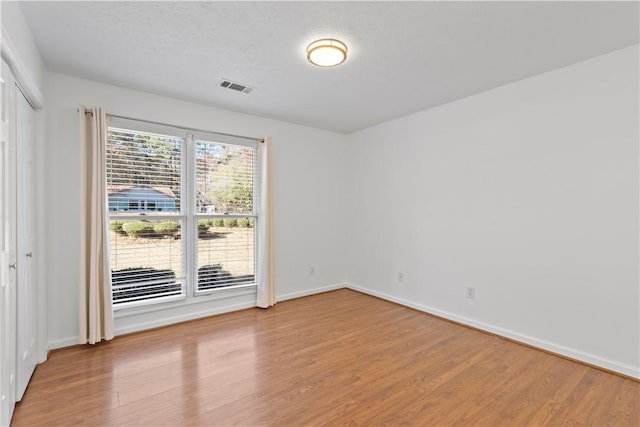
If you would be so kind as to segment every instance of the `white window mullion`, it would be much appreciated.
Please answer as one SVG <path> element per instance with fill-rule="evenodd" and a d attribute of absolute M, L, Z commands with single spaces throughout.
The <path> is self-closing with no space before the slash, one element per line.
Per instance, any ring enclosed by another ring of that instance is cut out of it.
<path fill-rule="evenodd" d="M 183 190 L 184 200 L 183 208 L 184 218 L 184 232 L 183 232 L 185 248 L 184 270 L 186 273 L 186 279 L 187 295 L 192 298 L 195 294 L 197 278 L 195 273 L 195 269 L 197 253 L 197 226 L 194 209 L 195 203 L 195 169 L 194 165 L 195 161 L 195 147 L 193 134 L 189 133 L 186 138 L 185 150 L 183 152 L 183 174 L 183 185 L 185 186 Z"/>
<path fill-rule="evenodd" d="M 261 199 L 262 195 L 259 189 L 261 185 L 260 178 L 263 174 L 259 167 L 262 163 L 258 158 L 258 147 L 256 146 L 254 151 L 253 176 L 253 208 L 252 212 L 254 215 L 254 230 L 259 230 L 262 213 L 258 214 L 258 208 L 263 205 Z M 254 254 L 253 265 L 255 277 L 259 277 L 258 253 L 259 243 L 259 233 L 255 231 L 253 237 L 254 249 L 255 247 Z M 260 144 L 261 142 L 256 143 Z"/>

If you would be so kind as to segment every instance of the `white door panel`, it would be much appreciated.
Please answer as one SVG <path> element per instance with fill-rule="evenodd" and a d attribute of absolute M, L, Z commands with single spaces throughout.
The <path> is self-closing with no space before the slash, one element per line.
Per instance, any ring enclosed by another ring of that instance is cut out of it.
<path fill-rule="evenodd" d="M 34 288 L 33 257 L 34 244 L 33 225 L 35 221 L 32 198 L 34 194 L 34 189 L 32 184 L 33 168 L 34 125 L 35 117 L 33 109 L 19 89 L 16 93 L 16 106 L 17 114 L 16 121 L 17 189 L 17 257 L 18 263 L 17 278 L 17 378 L 16 401 L 21 400 L 36 364 L 35 347 L 36 297 Z"/>
<path fill-rule="evenodd" d="M 0 425 L 8 425 L 12 415 L 16 400 L 15 396 L 16 318 L 16 273 L 17 269 L 16 250 L 16 187 L 15 100 L 16 89 L 15 82 L 9 69 L 3 61 L 2 66 L 2 112 L 0 116 L 0 168 L 0 216 L 0 318 Z"/>
<path fill-rule="evenodd" d="M 0 129 L 0 426 L 6 426 L 10 424 L 16 401 L 21 400 L 36 363 L 35 351 L 37 307 L 33 253 L 35 241 L 34 228 L 35 213 L 34 186 L 34 170 L 35 112 L 17 86 L 9 67 L 2 61 Z"/>

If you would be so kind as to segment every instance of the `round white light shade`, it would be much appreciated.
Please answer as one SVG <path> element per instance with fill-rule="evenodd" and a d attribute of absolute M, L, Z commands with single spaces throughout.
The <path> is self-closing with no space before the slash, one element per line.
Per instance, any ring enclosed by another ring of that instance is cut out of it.
<path fill-rule="evenodd" d="M 307 59 L 313 64 L 322 67 L 329 67 L 336 66 L 344 62 L 347 56 L 347 47 L 343 42 L 333 39 L 321 39 L 315 41 L 308 45 L 307 50 Z"/>

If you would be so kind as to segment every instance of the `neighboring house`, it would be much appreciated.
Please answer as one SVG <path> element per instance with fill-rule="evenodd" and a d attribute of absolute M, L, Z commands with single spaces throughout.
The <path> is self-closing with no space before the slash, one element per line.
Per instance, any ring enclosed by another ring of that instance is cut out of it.
<path fill-rule="evenodd" d="M 169 187 L 149 186 L 108 186 L 108 202 L 110 211 L 177 211 L 176 201 L 177 197 Z"/>

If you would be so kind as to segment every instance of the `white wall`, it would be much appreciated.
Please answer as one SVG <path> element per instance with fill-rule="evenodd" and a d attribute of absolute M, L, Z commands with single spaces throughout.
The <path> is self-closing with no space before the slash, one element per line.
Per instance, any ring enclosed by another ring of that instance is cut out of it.
<path fill-rule="evenodd" d="M 78 300 L 79 209 L 80 204 L 79 191 L 80 169 L 78 127 L 76 109 L 80 104 L 104 107 L 108 113 L 228 133 L 258 137 L 271 136 L 273 140 L 273 173 L 277 296 L 280 300 L 343 284 L 345 279 L 344 248 L 344 221 L 336 213 L 344 202 L 343 135 L 218 109 L 133 90 L 117 87 L 48 72 L 45 78 L 45 98 L 47 102 L 47 143 L 46 188 L 47 265 L 49 281 L 49 342 L 51 347 L 75 344 L 78 332 L 77 310 Z M 179 307 L 171 311 L 116 319 L 116 328 L 120 333 L 189 317 L 194 313 L 201 315 L 254 305 L 253 295 L 242 295 L 192 307 Z M 310 265 L 315 266 L 315 275 L 309 275 Z"/>
<path fill-rule="evenodd" d="M 640 348 L 639 235 L 639 155 L 638 46 L 634 46 L 352 134 L 347 137 L 351 202 L 350 207 L 348 281 L 358 289 L 492 331 L 640 378 Z M 476 300 L 465 299 L 465 286 L 475 286 Z M 404 282 L 398 283 L 398 272 L 404 273 Z"/>

